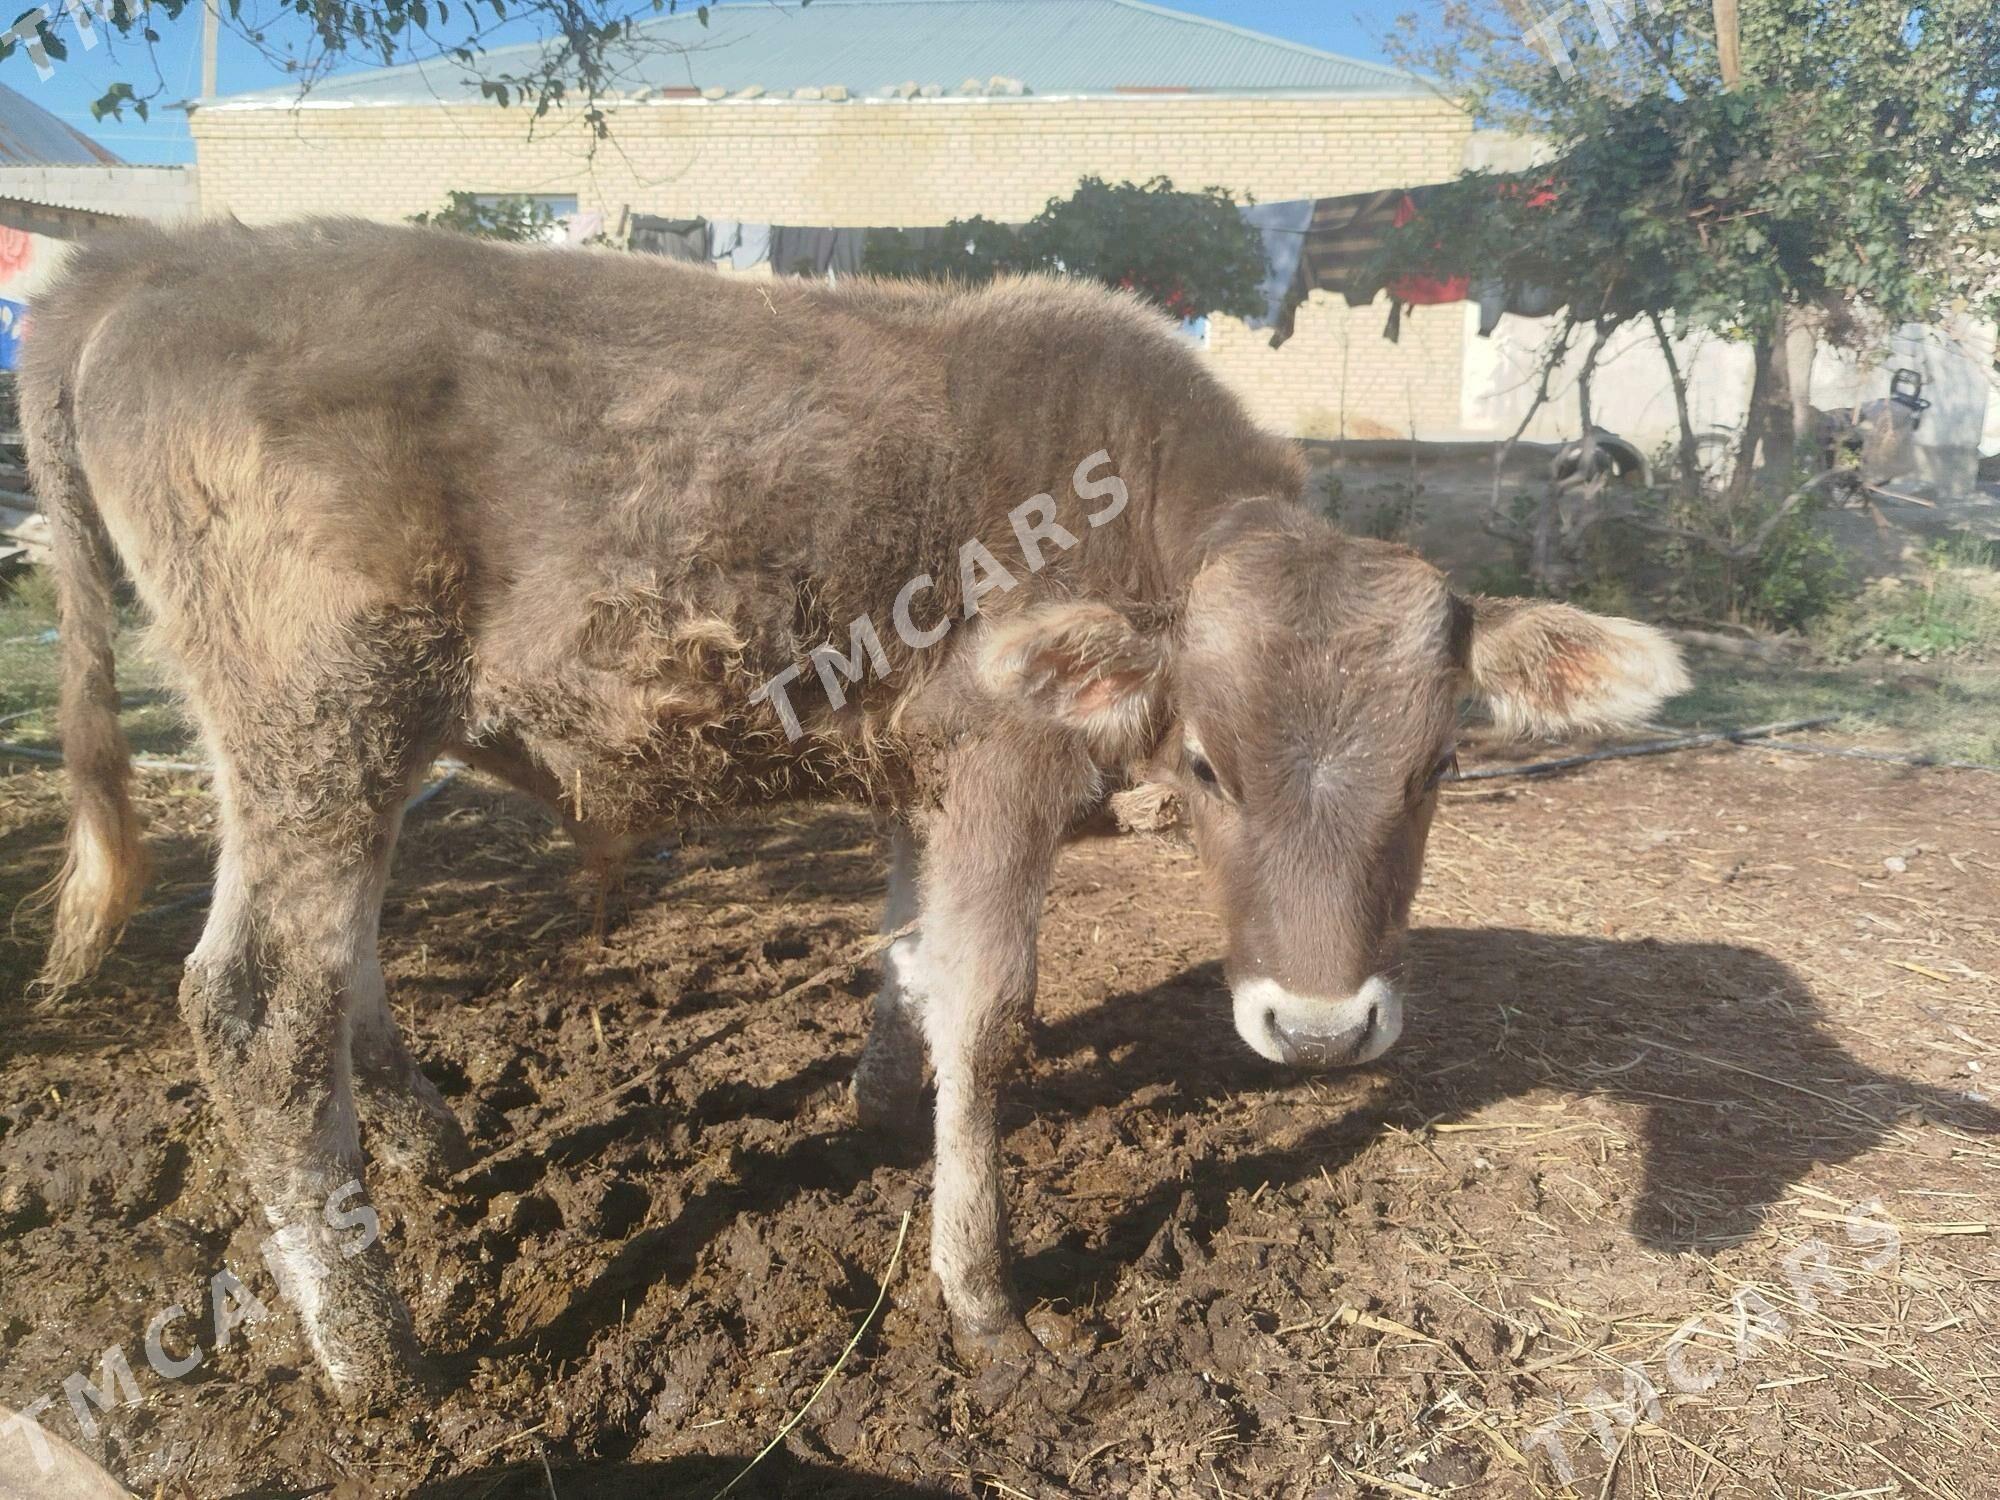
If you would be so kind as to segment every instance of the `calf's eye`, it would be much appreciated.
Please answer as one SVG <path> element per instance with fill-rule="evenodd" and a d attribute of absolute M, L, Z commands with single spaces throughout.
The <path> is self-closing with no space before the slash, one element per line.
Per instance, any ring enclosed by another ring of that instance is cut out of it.
<path fill-rule="evenodd" d="M 1216 773 L 1210 762 L 1203 755 L 1193 754 L 1189 760 L 1189 767 L 1191 772 L 1199 782 L 1208 787 L 1214 787 L 1219 783 Z"/>

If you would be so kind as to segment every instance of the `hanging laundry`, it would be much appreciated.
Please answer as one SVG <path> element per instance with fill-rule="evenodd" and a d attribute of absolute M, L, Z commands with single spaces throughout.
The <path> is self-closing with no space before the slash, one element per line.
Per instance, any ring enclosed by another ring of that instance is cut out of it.
<path fill-rule="evenodd" d="M 733 219 L 712 218 L 708 220 L 707 255 L 711 261 L 731 260 L 741 241 L 742 222 Z"/>
<path fill-rule="evenodd" d="M 18 368 L 21 341 L 27 326 L 29 313 L 26 304 L 10 299 L 0 299 L 0 370 L 11 371 Z"/>
<path fill-rule="evenodd" d="M 1561 296 L 1553 287 L 1515 282 L 1497 277 L 1483 279 L 1474 284 L 1472 295 L 1480 308 L 1478 331 L 1480 337 L 1490 337 L 1504 314 L 1535 318 L 1550 316 L 1563 305 Z"/>
<path fill-rule="evenodd" d="M 730 258 L 732 268 L 739 272 L 769 261 L 772 228 L 768 223 L 744 221 L 739 224 L 739 238 Z"/>
<path fill-rule="evenodd" d="M 727 261 L 733 270 L 744 271 L 770 259 L 772 226 L 763 222 L 718 219 L 709 221 L 709 256 L 712 261 Z"/>
<path fill-rule="evenodd" d="M 565 243 L 572 246 L 584 245 L 605 233 L 605 213 L 601 210 L 587 210 L 569 215 L 563 221 Z"/>
<path fill-rule="evenodd" d="M 1263 314 L 1244 320 L 1249 328 L 1274 327 L 1283 313 L 1286 296 L 1295 278 L 1315 209 L 1314 199 L 1303 199 L 1245 206 L 1240 211 L 1243 220 L 1259 231 L 1263 241 L 1267 272 L 1259 287 L 1267 305 Z"/>
<path fill-rule="evenodd" d="M 1464 275 L 1443 277 L 1415 274 L 1392 278 L 1386 285 L 1392 298 L 1408 306 L 1437 305 L 1466 300 L 1470 287 L 1470 278 Z M 1409 193 L 1405 193 L 1393 217 L 1392 228 L 1404 229 L 1420 215 L 1417 204 Z"/>
<path fill-rule="evenodd" d="M 709 220 L 707 257 L 714 262 L 727 261 L 734 270 L 743 271 L 767 261 L 770 256 L 771 225 L 762 222 L 718 218 Z"/>
<path fill-rule="evenodd" d="M 1474 294 L 1480 305 L 1479 336 L 1489 337 L 1503 314 L 1535 318 L 1550 316 L 1564 305 L 1564 299 L 1548 278 L 1553 268 L 1540 262 L 1531 254 L 1518 254 L 1507 258 L 1503 275 L 1481 281 Z M 1503 202 L 1518 202 L 1530 209 L 1550 209 L 1559 201 L 1554 178 L 1536 180 L 1510 179 L 1501 181 L 1496 192 Z"/>
<path fill-rule="evenodd" d="M 1320 290 L 1342 294 L 1351 306 L 1362 306 L 1372 301 L 1381 288 L 1381 278 L 1372 274 L 1404 195 L 1399 189 L 1314 200 L 1310 220 L 1303 239 L 1298 265 L 1275 319 L 1271 347 L 1280 347 L 1295 331 L 1296 311 L 1312 291 Z"/>
<path fill-rule="evenodd" d="M 1404 306 L 1438 304 L 1464 300 L 1470 291 L 1470 278 L 1411 275 L 1385 277 L 1380 266 L 1389 234 L 1413 221 L 1432 189 L 1418 186 L 1315 200 L 1296 271 L 1277 314 L 1270 345 L 1278 348 L 1294 333 L 1297 309 L 1314 290 L 1340 293 L 1351 306 L 1365 306 L 1387 289 L 1392 302 L 1384 337 L 1398 340 Z"/>
<path fill-rule="evenodd" d="M 771 237 L 771 262 L 774 273 L 781 275 L 823 275 L 831 257 L 833 231 L 829 229 L 781 225 L 773 225 Z"/>
<path fill-rule="evenodd" d="M 630 220 L 628 248 L 636 252 L 658 254 L 670 259 L 706 264 L 708 260 L 708 222 L 705 218 L 671 219 L 635 213 Z"/>
<path fill-rule="evenodd" d="M 804 275 L 825 278 L 830 271 L 836 275 L 854 275 L 860 273 L 869 231 L 863 228 L 802 227 L 777 225 L 770 229 L 770 259 L 775 273 L 782 275 Z"/>
<path fill-rule="evenodd" d="M 837 276 L 854 276 L 861 273 L 865 254 L 868 229 L 848 227 L 834 230 L 834 247 L 829 263 L 830 270 Z"/>

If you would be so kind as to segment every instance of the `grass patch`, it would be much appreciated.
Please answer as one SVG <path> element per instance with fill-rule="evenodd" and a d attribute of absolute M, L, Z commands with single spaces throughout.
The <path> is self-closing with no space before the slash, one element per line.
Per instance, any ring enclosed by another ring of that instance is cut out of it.
<path fill-rule="evenodd" d="M 1839 719 L 1820 733 L 1826 739 L 2000 766 L 2000 667 L 1956 666 L 1939 671 L 1913 672 L 1904 664 L 1879 660 L 1844 664 L 1802 665 L 1765 662 L 1698 650 L 1688 653 L 1695 688 L 1664 706 L 1660 722 L 1695 730 L 1729 728 L 1830 714 Z"/>
<path fill-rule="evenodd" d="M 48 750 L 58 750 L 56 712 L 59 672 L 58 623 L 52 581 L 46 571 L 38 568 L 24 575 L 0 601 L 0 740 Z M 135 753 L 183 759 L 192 743 L 189 730 L 156 663 L 147 654 L 136 610 L 124 613 L 116 647 L 122 704 L 121 720 Z"/>
<path fill-rule="evenodd" d="M 1927 549 L 1917 574 L 1909 580 L 1886 579 L 1852 599 L 1819 633 L 1835 656 L 1854 656 L 1870 650 L 1919 661 L 1961 658 L 2000 658 L 2000 580 L 1989 561 L 1960 544 L 1939 541 Z"/>

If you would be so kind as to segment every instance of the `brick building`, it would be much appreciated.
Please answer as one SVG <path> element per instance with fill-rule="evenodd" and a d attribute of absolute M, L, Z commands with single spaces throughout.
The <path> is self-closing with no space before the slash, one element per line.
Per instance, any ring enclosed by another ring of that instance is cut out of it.
<path fill-rule="evenodd" d="M 785 3 L 712 7 L 705 28 L 690 10 L 643 24 L 619 93 L 607 102 L 612 139 L 596 144 L 575 109 L 531 123 L 526 109 L 484 101 L 472 71 L 448 62 L 369 70 L 322 81 L 303 100 L 289 87 L 203 101 L 192 111 L 201 211 L 260 222 L 309 213 L 347 213 L 391 220 L 440 206 L 451 191 L 540 196 L 555 208 L 820 226 L 925 226 L 975 214 L 1021 221 L 1092 173 L 1113 180 L 1167 175 L 1183 186 L 1217 185 L 1263 202 L 1323 197 L 1443 180 L 1463 167 L 1471 121 L 1417 78 L 1134 0 L 819 0 L 807 8 Z M 1393 345 L 1381 336 L 1387 303 L 1357 309 L 1316 292 L 1283 348 L 1228 318 L 1210 322 L 1210 357 L 1269 425 L 1306 436 L 1446 435 L 1461 428 L 1462 307 L 1416 308 Z M 531 67 L 535 47 L 488 52 L 479 70 L 491 77 Z"/>

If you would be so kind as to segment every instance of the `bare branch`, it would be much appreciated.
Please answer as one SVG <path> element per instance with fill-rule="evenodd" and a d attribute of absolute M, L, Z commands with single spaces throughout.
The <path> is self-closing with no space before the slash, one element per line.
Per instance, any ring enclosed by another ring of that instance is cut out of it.
<path fill-rule="evenodd" d="M 1739 542 L 1635 515 L 1624 518 L 1644 531 L 1674 537 L 1701 545 L 1722 556 L 1739 562 L 1759 556 L 1779 526 L 1800 505 L 1824 488 L 1837 483 L 1858 485 L 1859 479 L 1855 470 L 1843 467 L 1824 471 L 1796 489 L 1767 517 L 1747 539 Z"/>

